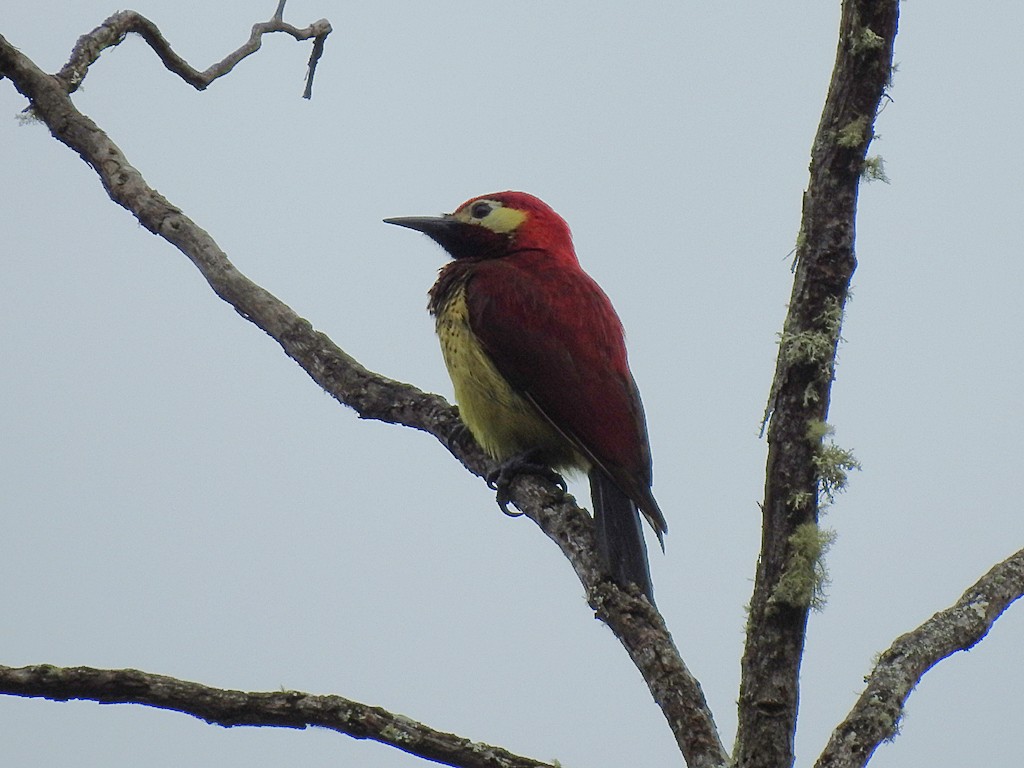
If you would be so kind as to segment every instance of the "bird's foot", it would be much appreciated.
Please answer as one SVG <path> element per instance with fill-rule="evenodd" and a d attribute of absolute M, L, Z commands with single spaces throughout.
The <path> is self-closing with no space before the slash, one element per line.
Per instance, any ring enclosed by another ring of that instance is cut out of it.
<path fill-rule="evenodd" d="M 463 423 L 459 421 L 451 430 L 445 439 L 446 446 L 450 452 L 457 455 L 461 446 L 465 445 L 468 441 L 473 440 L 472 434 L 468 427 Z"/>
<path fill-rule="evenodd" d="M 567 493 L 567 487 L 564 478 L 541 461 L 536 451 L 529 451 L 512 457 L 503 462 L 497 469 L 489 474 L 486 479 L 488 487 L 496 492 L 496 501 L 504 514 L 514 517 L 520 516 L 523 512 L 514 512 L 509 510 L 508 505 L 511 501 L 511 486 L 516 477 L 523 474 L 532 474 L 550 482 L 557 487 L 562 494 Z"/>

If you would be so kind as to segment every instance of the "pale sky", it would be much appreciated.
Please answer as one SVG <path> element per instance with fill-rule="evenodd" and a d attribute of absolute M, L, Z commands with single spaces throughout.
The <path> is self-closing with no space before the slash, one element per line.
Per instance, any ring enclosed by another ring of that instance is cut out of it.
<path fill-rule="evenodd" d="M 765 443 L 757 437 L 785 307 L 809 151 L 833 63 L 839 2 L 811 0 L 773 5 L 646 3 L 305 2 L 291 2 L 286 18 L 299 27 L 324 16 L 334 23 L 310 103 L 300 99 L 309 47 L 280 35 L 202 94 L 168 74 L 140 39 L 129 39 L 93 67 L 75 104 L 104 128 L 151 184 L 210 232 L 236 265 L 374 371 L 452 397 L 425 300 L 444 254 L 427 240 L 382 224 L 382 217 L 448 212 L 469 196 L 511 188 L 539 194 L 571 223 L 582 263 L 610 295 L 626 325 L 632 365 L 649 417 L 657 497 L 670 523 L 666 554 L 651 552 L 657 600 L 731 747 L 745 614 L 758 546 Z M 593 619 L 571 568 L 532 522 L 502 516 L 487 489 L 425 434 L 359 419 L 322 392 L 270 339 L 216 298 L 187 259 L 107 199 L 94 173 L 38 124 L 18 124 L 24 100 L 0 80 L 0 159 L 4 173 L 0 431 L 0 663 L 132 667 L 228 688 L 335 693 L 402 713 L 434 727 L 568 766 L 681 765 L 674 741 L 641 679 L 609 631 Z M 862 187 L 854 297 L 847 313 L 830 421 L 864 466 L 824 520 L 839 533 L 829 559 L 829 605 L 809 622 L 797 764 L 810 765 L 855 699 L 876 653 L 960 596 L 989 567 L 1024 545 L 1021 388 L 1024 371 L 1021 235 L 1024 5 L 1004 0 L 972 12 L 949 0 L 903 3 L 895 86 L 876 127 L 890 183 Z M 329 766 L 404 768 L 424 763 L 387 747 L 322 731 L 214 728 L 184 715 L 140 707 L 51 702 L 0 697 L 3 764 L 20 767 Z M 902 735 L 877 751 L 873 768 L 1018 764 L 1024 610 L 1014 606 L 976 649 L 941 663 L 911 696 Z M 136 5 L 196 67 L 204 68 L 238 46 L 276 3 L 225 1 L 182 11 L 180 2 L 141 0 Z M 8 3 L 0 32 L 47 70 L 58 70 L 75 41 L 116 9 L 106 2 Z M 589 506 L 585 482 L 571 488 Z"/>

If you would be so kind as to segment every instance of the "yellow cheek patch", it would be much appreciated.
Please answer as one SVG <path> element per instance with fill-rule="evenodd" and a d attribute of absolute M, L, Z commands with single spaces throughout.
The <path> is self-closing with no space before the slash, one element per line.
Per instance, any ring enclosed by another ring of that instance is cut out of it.
<path fill-rule="evenodd" d="M 480 225 L 500 234 L 506 234 L 514 231 L 524 222 L 527 217 L 526 212 L 510 208 L 502 207 L 497 207 L 490 212 L 487 216 L 480 221 Z"/>
<path fill-rule="evenodd" d="M 528 214 L 524 211 L 505 207 L 495 201 L 477 201 L 473 202 L 489 202 L 493 208 L 483 219 L 475 219 L 472 214 L 472 204 L 464 207 L 452 216 L 460 221 L 481 226 L 499 234 L 508 234 L 516 230 L 526 219 Z"/>

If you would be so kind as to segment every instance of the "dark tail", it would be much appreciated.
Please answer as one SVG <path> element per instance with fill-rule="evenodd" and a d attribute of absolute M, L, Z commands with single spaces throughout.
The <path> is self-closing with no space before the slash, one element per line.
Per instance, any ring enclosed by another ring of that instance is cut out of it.
<path fill-rule="evenodd" d="M 604 472 L 595 467 L 589 474 L 594 512 L 597 544 L 606 568 L 614 581 L 621 585 L 636 584 L 654 605 L 653 586 L 650 575 L 646 548 L 639 514 L 635 504 Z"/>

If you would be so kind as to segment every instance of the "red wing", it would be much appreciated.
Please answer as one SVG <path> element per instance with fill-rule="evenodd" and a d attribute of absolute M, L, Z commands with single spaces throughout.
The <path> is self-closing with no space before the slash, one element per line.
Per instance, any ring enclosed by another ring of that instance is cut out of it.
<path fill-rule="evenodd" d="M 520 254 L 514 259 L 498 259 L 477 264 L 466 290 L 471 328 L 501 374 L 518 390 L 530 398 L 549 421 L 596 464 L 625 485 L 624 490 L 649 494 L 651 477 L 649 449 L 641 401 L 628 368 L 621 324 L 604 292 L 583 271 L 554 264 L 546 253 Z"/>

